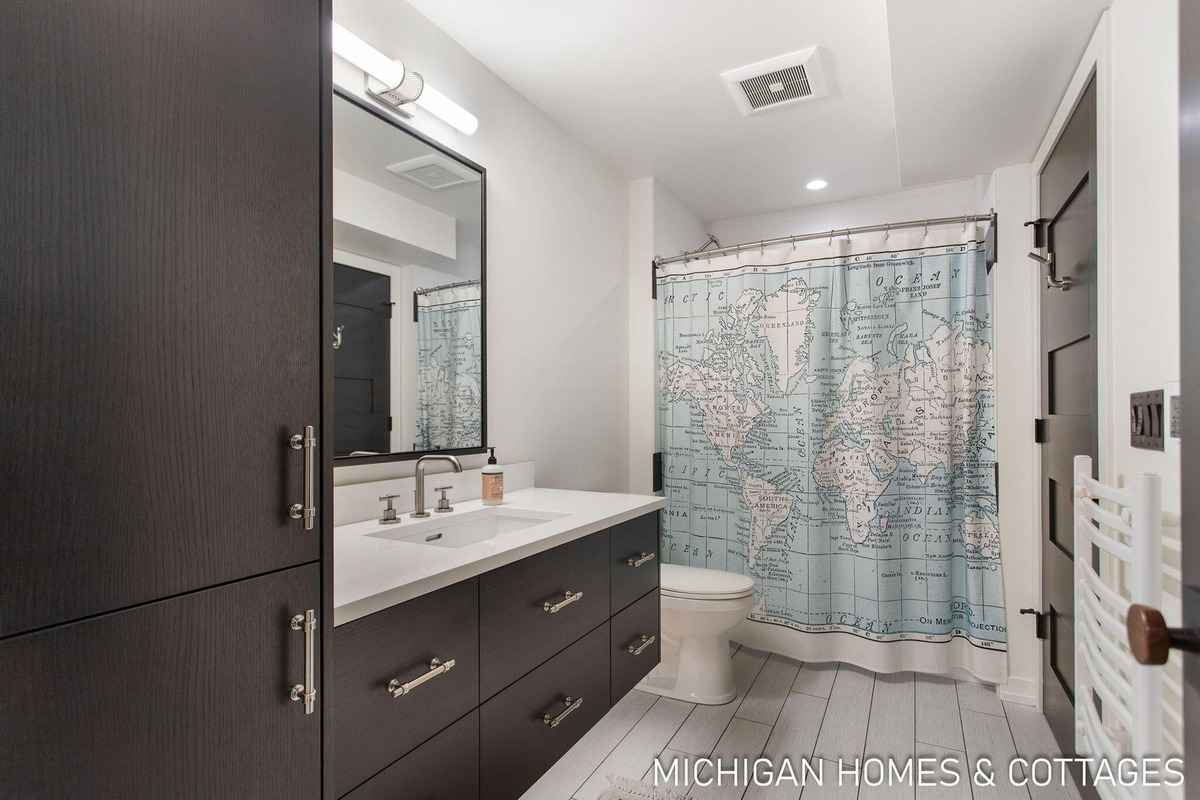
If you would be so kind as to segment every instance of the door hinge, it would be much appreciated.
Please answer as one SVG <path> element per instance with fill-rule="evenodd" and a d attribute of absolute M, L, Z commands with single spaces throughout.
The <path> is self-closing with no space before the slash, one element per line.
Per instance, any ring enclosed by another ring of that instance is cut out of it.
<path fill-rule="evenodd" d="M 1036 418 L 1034 421 L 1034 441 L 1039 444 L 1047 442 L 1047 419 L 1043 418 Z"/>
<path fill-rule="evenodd" d="M 661 452 L 657 452 L 652 455 L 652 491 L 661 491 L 663 488 L 663 461 Z"/>
<path fill-rule="evenodd" d="M 651 268 L 650 272 L 651 276 L 651 295 L 652 299 L 657 299 L 657 268 L 656 259 L 651 259 Z"/>
<path fill-rule="evenodd" d="M 393 430 L 393 420 L 392 416 L 388 416 L 387 421 L 387 431 L 390 432 Z"/>
<path fill-rule="evenodd" d="M 1036 637 L 1040 640 L 1044 640 L 1048 638 L 1047 627 L 1047 615 L 1044 613 L 1032 608 L 1023 608 L 1018 610 L 1021 615 L 1035 615 L 1035 629 Z"/>

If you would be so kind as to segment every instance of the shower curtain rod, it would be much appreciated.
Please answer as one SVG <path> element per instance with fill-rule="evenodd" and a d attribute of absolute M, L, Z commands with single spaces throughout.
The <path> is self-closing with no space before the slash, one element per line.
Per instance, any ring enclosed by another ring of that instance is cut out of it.
<path fill-rule="evenodd" d="M 689 251 L 673 257 L 655 258 L 653 262 L 655 268 L 672 263 L 704 259 L 772 245 L 805 241 L 906 228 L 935 226 L 971 222 L 994 222 L 996 215 L 994 211 L 987 214 L 963 215 L 952 217 L 943 217 L 838 229 L 823 232 L 772 238 L 705 250 Z"/>
<path fill-rule="evenodd" d="M 463 287 L 464 286 L 479 285 L 480 281 L 476 279 L 457 282 L 426 288 L 420 288 L 414 291 L 414 294 L 424 294 L 440 290 Z"/>

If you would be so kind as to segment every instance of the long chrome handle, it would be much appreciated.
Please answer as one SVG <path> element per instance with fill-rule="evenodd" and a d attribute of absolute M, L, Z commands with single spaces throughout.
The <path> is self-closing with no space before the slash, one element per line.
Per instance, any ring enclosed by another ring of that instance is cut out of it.
<path fill-rule="evenodd" d="M 568 606 L 582 599 L 583 597 L 583 592 L 572 592 L 569 588 L 564 592 L 562 600 L 554 602 L 548 600 L 544 602 L 543 607 L 544 611 L 550 614 L 556 614 Z"/>
<path fill-rule="evenodd" d="M 428 670 L 420 676 L 407 682 L 403 682 L 398 678 L 391 679 L 387 686 L 387 690 L 394 699 L 405 696 L 423 684 L 435 678 L 448 672 L 456 666 L 456 660 L 452 658 L 443 661 L 435 657 L 431 659 Z"/>
<path fill-rule="evenodd" d="M 656 641 L 656 635 L 652 634 L 643 634 L 638 639 L 626 646 L 626 651 L 630 654 L 636 656 L 642 653 Z"/>
<path fill-rule="evenodd" d="M 643 552 L 638 556 L 630 557 L 626 559 L 626 565 L 630 567 L 636 568 L 656 559 L 656 554 L 652 552 Z"/>
<path fill-rule="evenodd" d="M 566 695 L 561 702 L 566 705 L 558 714 L 554 714 L 550 711 L 544 712 L 543 719 L 544 724 L 551 728 L 555 728 L 559 725 L 582 705 L 583 701 L 582 697 L 574 698 Z"/>
<path fill-rule="evenodd" d="M 305 676 L 303 684 L 297 684 L 292 687 L 290 693 L 290 699 L 294 702 L 304 701 L 305 714 L 314 714 L 317 691 L 315 684 L 315 641 L 317 622 L 316 610 L 308 609 L 302 614 L 298 614 L 292 617 L 290 623 L 291 630 L 304 631 L 305 667 Z"/>
<path fill-rule="evenodd" d="M 294 519 L 303 519 L 306 532 L 315 528 L 316 510 L 315 487 L 315 451 L 317 443 L 313 426 L 309 425 L 304 428 L 303 434 L 295 434 L 290 437 L 289 445 L 292 450 L 304 450 L 304 502 L 293 504 L 289 509 L 289 516 Z"/>

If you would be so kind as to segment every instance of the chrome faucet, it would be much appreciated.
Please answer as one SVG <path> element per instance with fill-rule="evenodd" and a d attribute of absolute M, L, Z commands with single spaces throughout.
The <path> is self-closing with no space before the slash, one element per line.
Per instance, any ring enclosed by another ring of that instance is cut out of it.
<path fill-rule="evenodd" d="M 411 514 L 412 517 L 421 518 L 430 516 L 429 512 L 425 510 L 424 492 L 425 488 L 424 482 L 425 476 L 425 461 L 445 461 L 451 464 L 455 473 L 462 473 L 462 466 L 458 458 L 452 455 L 431 454 L 420 457 L 417 461 L 415 467 L 415 493 L 414 510 Z"/>

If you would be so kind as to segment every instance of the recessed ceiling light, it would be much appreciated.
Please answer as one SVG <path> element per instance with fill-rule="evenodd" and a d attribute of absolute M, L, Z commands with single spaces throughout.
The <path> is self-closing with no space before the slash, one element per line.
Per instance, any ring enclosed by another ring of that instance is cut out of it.
<path fill-rule="evenodd" d="M 825 179 L 817 178 L 809 181 L 806 185 L 806 189 L 813 191 L 817 191 L 825 189 L 828 185 L 828 183 Z"/>

